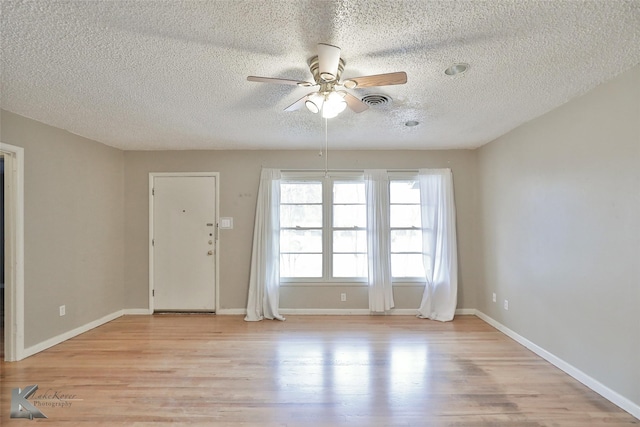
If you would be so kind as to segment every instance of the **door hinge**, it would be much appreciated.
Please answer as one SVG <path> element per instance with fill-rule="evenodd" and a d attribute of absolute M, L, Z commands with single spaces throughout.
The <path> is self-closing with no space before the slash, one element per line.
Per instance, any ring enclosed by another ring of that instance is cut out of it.
<path fill-rule="evenodd" d="M 154 298 L 155 294 L 155 290 L 152 290 L 152 295 Z"/>
<path fill-rule="evenodd" d="M 152 239 L 152 245 L 154 248 L 155 244 L 155 239 Z"/>
<path fill-rule="evenodd" d="M 155 188 L 152 188 L 152 196 L 156 195 L 155 194 Z"/>

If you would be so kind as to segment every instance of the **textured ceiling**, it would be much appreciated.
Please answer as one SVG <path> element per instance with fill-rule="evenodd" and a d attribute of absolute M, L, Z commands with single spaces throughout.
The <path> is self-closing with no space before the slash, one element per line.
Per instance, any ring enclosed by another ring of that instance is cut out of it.
<path fill-rule="evenodd" d="M 386 94 L 393 102 L 356 114 L 348 110 L 328 122 L 328 142 L 333 149 L 420 149 L 477 147 L 581 94 L 640 62 L 640 1 L 524 1 L 403 1 L 397 0 L 269 1 L 17 1 L 1 0 L 1 43 L 2 87 L 0 106 L 5 109 L 121 149 L 316 149 L 324 143 L 323 120 L 305 109 L 285 113 L 283 109 L 309 92 L 308 88 L 248 82 L 247 75 L 312 80 L 306 64 L 320 41 L 340 46 L 346 65 L 343 78 L 406 70 L 407 85 L 350 90 L 353 95 Z M 471 64 L 467 74 L 449 78 L 443 71 L 456 61 Z M 403 123 L 415 119 L 421 124 L 410 128 Z"/>

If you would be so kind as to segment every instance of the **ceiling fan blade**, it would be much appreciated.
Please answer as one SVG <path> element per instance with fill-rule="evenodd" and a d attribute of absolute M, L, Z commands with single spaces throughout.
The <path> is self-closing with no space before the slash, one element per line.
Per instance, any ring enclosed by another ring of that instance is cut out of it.
<path fill-rule="evenodd" d="M 291 111 L 295 111 L 299 109 L 303 106 L 304 106 L 306 101 L 309 97 L 311 95 L 317 92 L 311 92 L 298 100 L 284 109 L 284 111 L 291 112 Z"/>
<path fill-rule="evenodd" d="M 350 94 L 345 92 L 344 98 L 349 108 L 356 113 L 359 113 L 364 111 L 368 109 L 369 108 L 367 104 L 366 104 L 356 97 Z"/>
<path fill-rule="evenodd" d="M 366 76 L 347 79 L 342 84 L 349 89 L 367 87 L 394 85 L 405 84 L 407 81 L 407 77 L 406 72 L 393 72 L 395 73 L 390 73 Z"/>
<path fill-rule="evenodd" d="M 270 83 L 292 85 L 304 87 L 314 86 L 316 84 L 313 83 L 302 81 L 287 79 L 274 78 L 254 76 L 248 76 L 247 79 L 248 81 Z"/>
<path fill-rule="evenodd" d="M 325 81 L 331 81 L 336 80 L 337 76 L 340 59 L 340 49 L 339 47 L 322 43 L 319 43 L 317 47 L 318 51 L 318 65 L 320 78 Z"/>

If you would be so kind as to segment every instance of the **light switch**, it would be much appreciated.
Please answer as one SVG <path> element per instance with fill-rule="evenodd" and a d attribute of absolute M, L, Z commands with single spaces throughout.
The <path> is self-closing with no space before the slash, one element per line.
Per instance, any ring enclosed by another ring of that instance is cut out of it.
<path fill-rule="evenodd" d="M 231 217 L 222 217 L 224 218 L 220 218 L 220 229 L 233 229 L 233 218 Z"/>

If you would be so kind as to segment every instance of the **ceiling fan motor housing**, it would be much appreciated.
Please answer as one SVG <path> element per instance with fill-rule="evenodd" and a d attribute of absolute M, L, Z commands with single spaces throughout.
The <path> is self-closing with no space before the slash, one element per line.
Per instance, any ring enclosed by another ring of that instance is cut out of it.
<path fill-rule="evenodd" d="M 313 76 L 314 80 L 318 85 L 329 84 L 333 87 L 340 79 L 346 63 L 342 58 L 339 59 L 337 72 L 335 78 L 332 80 L 327 81 L 323 79 L 320 75 L 319 61 L 319 57 L 317 55 L 309 59 L 309 68 Z"/>

